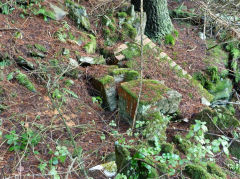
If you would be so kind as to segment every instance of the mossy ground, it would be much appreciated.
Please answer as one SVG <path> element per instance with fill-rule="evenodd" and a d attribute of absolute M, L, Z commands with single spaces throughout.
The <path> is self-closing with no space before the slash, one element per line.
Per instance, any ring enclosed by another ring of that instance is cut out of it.
<path fill-rule="evenodd" d="M 209 65 L 218 65 L 216 66 L 222 65 L 223 67 L 228 65 L 228 53 L 225 51 L 224 50 L 222 46 L 220 45 L 219 45 L 214 48 L 211 49 L 207 52 L 209 53 L 206 59 L 205 58 L 205 62 Z M 210 48 L 214 46 L 215 44 L 216 46 L 216 41 L 212 39 L 208 39 L 210 40 L 207 40 L 207 47 Z"/>

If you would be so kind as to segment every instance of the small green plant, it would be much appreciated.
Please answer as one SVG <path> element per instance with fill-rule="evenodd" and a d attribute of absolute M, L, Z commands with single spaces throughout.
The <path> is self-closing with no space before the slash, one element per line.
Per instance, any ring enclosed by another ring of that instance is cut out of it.
<path fill-rule="evenodd" d="M 92 97 L 92 102 L 95 103 L 100 104 L 101 106 L 102 102 L 103 102 L 101 97 L 99 96 L 95 96 L 97 97 Z"/>
<path fill-rule="evenodd" d="M 40 141 L 41 139 L 40 135 L 36 134 L 33 130 L 29 129 L 21 135 L 16 134 L 16 131 L 14 130 L 9 133 L 11 134 L 7 134 L 4 136 L 7 140 L 7 145 L 8 143 L 11 147 L 8 149 L 11 151 L 16 151 L 23 150 L 25 149 L 27 145 L 33 147 L 37 145 Z"/>
<path fill-rule="evenodd" d="M 179 32 L 176 30 L 174 30 L 173 32 L 175 35 L 177 39 L 179 36 Z"/>
<path fill-rule="evenodd" d="M 60 145 L 56 147 L 56 152 L 54 154 L 58 160 L 62 163 L 64 163 L 66 159 L 69 154 L 69 152 L 66 146 L 60 146 Z"/>
<path fill-rule="evenodd" d="M 175 44 L 175 39 L 173 35 L 171 34 L 169 34 L 165 36 L 165 44 L 174 46 Z"/>
<path fill-rule="evenodd" d="M 55 20 L 55 14 L 51 11 L 45 9 L 47 8 L 40 6 L 41 7 L 37 10 L 34 10 L 34 15 L 42 15 L 44 19 L 44 21 L 48 21 L 48 18 Z"/>
<path fill-rule="evenodd" d="M 12 13 L 12 12 L 15 8 L 9 5 L 10 2 L 6 1 L 8 2 L 2 2 L 1 0 L 0 5 L 0 13 L 8 15 L 8 14 Z"/>

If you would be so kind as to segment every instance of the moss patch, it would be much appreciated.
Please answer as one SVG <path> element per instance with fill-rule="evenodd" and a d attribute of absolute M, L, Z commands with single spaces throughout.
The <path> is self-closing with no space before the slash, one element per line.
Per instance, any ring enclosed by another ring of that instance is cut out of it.
<path fill-rule="evenodd" d="M 105 76 L 99 79 L 100 83 L 105 86 L 106 85 L 110 83 L 113 83 L 114 82 L 114 78 L 112 76 L 108 75 Z"/>
<path fill-rule="evenodd" d="M 121 52 L 125 57 L 127 60 L 131 60 L 135 57 L 136 57 L 140 56 L 140 52 L 141 54 L 139 46 L 133 43 L 128 43 L 127 46 L 129 47 Z"/>
<path fill-rule="evenodd" d="M 213 177 L 202 167 L 198 165 L 190 164 L 186 166 L 184 172 L 192 179 L 213 179 Z"/>
<path fill-rule="evenodd" d="M 162 153 L 173 153 L 174 151 L 174 145 L 169 143 L 164 143 L 162 144 L 161 145 L 162 149 L 161 150 Z"/>
<path fill-rule="evenodd" d="M 118 69 L 114 69 L 114 70 L 110 72 L 110 75 L 116 76 L 119 75 L 124 75 L 124 81 L 128 81 L 135 80 L 139 77 L 139 73 L 137 71 L 124 68 L 120 68 Z"/>
<path fill-rule="evenodd" d="M 213 175 L 215 175 L 223 179 L 227 178 L 226 177 L 226 175 L 220 167 L 215 163 L 208 163 L 207 166 L 207 171 Z"/>
<path fill-rule="evenodd" d="M 191 146 L 191 144 L 185 139 L 184 139 L 179 135 L 175 135 L 173 138 L 173 142 L 176 144 L 178 149 L 185 154 L 189 153 L 188 152 L 188 150 Z"/>
<path fill-rule="evenodd" d="M 210 108 L 206 108 L 195 116 L 194 119 L 195 119 L 207 122 L 207 126 L 210 131 L 217 131 L 219 130 L 215 127 L 218 126 L 222 131 L 236 128 L 240 126 L 240 121 L 235 118 L 233 113 L 226 108 L 222 107 L 218 107 L 220 108 L 212 109 Z"/>
<path fill-rule="evenodd" d="M 225 49 L 221 48 L 223 47 L 219 45 L 214 48 L 208 51 L 210 53 L 206 56 L 209 57 L 205 60 L 206 64 L 211 64 L 216 65 L 220 63 L 220 64 L 224 64 L 226 66 L 228 62 L 228 53 L 223 50 Z M 212 39 L 208 39 L 210 40 L 207 40 L 207 44 L 208 48 L 213 47 L 215 44 L 216 46 L 216 41 Z"/>
<path fill-rule="evenodd" d="M 155 102 L 161 99 L 162 99 L 163 95 L 164 94 L 170 89 L 165 86 L 158 81 L 152 80 L 143 80 L 142 93 L 140 101 L 141 104 L 147 104 Z M 122 88 L 134 98 L 137 99 L 139 91 L 140 84 L 140 80 L 134 80 L 136 81 L 132 81 L 124 83 L 121 84 Z"/>

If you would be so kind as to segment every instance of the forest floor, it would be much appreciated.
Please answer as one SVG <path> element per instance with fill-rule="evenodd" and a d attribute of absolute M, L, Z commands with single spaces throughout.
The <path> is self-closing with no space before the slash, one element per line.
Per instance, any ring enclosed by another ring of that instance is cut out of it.
<path fill-rule="evenodd" d="M 120 139 L 129 140 L 133 137 L 127 136 L 126 132 L 130 126 L 127 122 L 120 120 L 117 110 L 110 112 L 103 109 L 99 103 L 93 100 L 93 88 L 89 82 L 89 75 L 92 73 L 101 73 L 97 66 L 79 66 L 77 69 L 81 72 L 76 80 L 68 77 L 58 78 L 54 72 L 45 75 L 49 78 L 45 81 L 36 77 L 36 74 L 41 73 L 47 65 L 51 59 L 60 58 L 66 63 L 68 58 L 75 58 L 75 50 L 81 56 L 90 56 L 94 57 L 99 56 L 98 50 L 95 54 L 90 54 L 86 53 L 83 47 L 86 43 L 79 45 L 70 41 L 63 43 L 54 37 L 55 33 L 63 28 L 64 24 L 68 24 L 71 30 L 72 36 L 82 36 L 86 38 L 86 34 L 78 29 L 71 20 L 67 17 L 60 21 L 45 21 L 41 15 L 31 15 L 21 18 L 22 9 L 17 8 L 10 14 L 6 15 L 0 14 L 0 54 L 8 53 L 13 58 L 22 56 L 37 67 L 34 71 L 27 71 L 21 68 L 13 61 L 10 65 L 1 71 L 5 75 L 0 82 L 1 96 L 0 102 L 6 107 L 0 114 L 0 129 L 3 133 L 3 136 L 15 131 L 18 135 L 33 129 L 38 131 L 42 141 L 34 147 L 34 151 L 28 149 L 28 143 L 23 151 L 14 152 L 9 150 L 10 146 L 5 138 L 0 138 L 0 167 L 1 171 L 0 176 L 9 176 L 7 177 L 21 176 L 27 178 L 49 178 L 43 175 L 39 169 L 39 164 L 48 163 L 54 158 L 54 151 L 56 151 L 56 146 L 63 145 L 67 147 L 69 152 L 73 153 L 73 146 L 66 128 L 62 120 L 64 118 L 72 133 L 77 146 L 81 147 L 82 155 L 81 159 L 86 170 L 104 161 L 108 155 L 114 152 L 114 142 Z M 160 48 L 166 53 L 179 65 L 191 75 L 195 72 L 205 70 L 208 64 L 205 63 L 206 51 L 206 44 L 204 40 L 200 39 L 198 33 L 202 27 L 192 25 L 183 23 L 176 19 L 173 19 L 174 28 L 179 32 L 179 36 L 174 47 L 167 45 L 161 45 Z M 159 80 L 164 80 L 166 85 L 180 92 L 183 96 L 180 106 L 181 118 L 191 120 L 192 115 L 202 110 L 201 97 L 184 79 L 180 79 L 165 63 L 159 66 L 157 61 L 151 61 L 151 54 L 145 64 L 144 77 Z M 112 8 L 120 4 L 114 3 L 100 6 L 102 1 L 84 1 L 82 5 L 85 6 L 89 15 L 92 29 L 96 33 L 97 39 L 97 44 L 103 44 L 101 30 L 97 29 L 94 24 L 98 22 L 97 16 L 104 12 L 106 8 Z M 64 88 L 66 80 L 71 79 L 75 84 L 68 88 L 77 95 L 78 99 L 67 96 L 61 108 L 57 110 L 55 102 L 49 96 L 49 88 L 56 83 L 59 88 Z M 16 79 L 9 81 L 6 74 L 18 70 L 29 75 L 37 91 L 35 92 L 30 91 L 18 83 Z M 59 163 L 56 168 L 60 175 L 65 176 L 69 173 L 68 178 L 79 178 L 78 171 L 80 164 L 69 159 L 63 163 Z M 47 50 L 44 58 L 37 59 L 29 56 L 28 51 L 28 46 L 34 46 L 34 44 L 42 44 Z M 168 127 L 188 130 L 189 124 L 183 121 L 173 123 Z M 49 2 L 56 5 L 61 4 L 56 0 L 49 0 L 41 3 L 42 5 L 49 6 Z M 67 58 L 61 53 L 63 48 L 69 49 L 71 53 Z M 96 178 L 106 178 L 103 174 L 89 174 Z M 176 7 L 176 2 L 169 2 L 170 8 Z M 173 136 L 172 130 L 167 130 L 167 136 Z M 16 38 L 18 32 L 20 32 L 22 37 Z M 136 59 L 136 63 L 140 63 L 140 59 Z M 192 6 L 187 0 L 187 5 Z M 114 127 L 113 121 L 117 124 Z M 69 168 L 72 164 L 73 168 Z"/>

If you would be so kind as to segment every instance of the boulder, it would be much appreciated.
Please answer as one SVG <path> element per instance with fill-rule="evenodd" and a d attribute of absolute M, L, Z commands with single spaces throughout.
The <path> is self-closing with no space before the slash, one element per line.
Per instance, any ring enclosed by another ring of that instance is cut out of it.
<path fill-rule="evenodd" d="M 237 119 L 235 117 L 233 113 L 225 107 L 224 107 L 220 106 L 222 107 L 217 107 L 213 109 L 209 108 L 206 108 L 204 109 L 193 117 L 193 119 L 202 121 L 207 122 L 207 126 L 209 131 L 215 133 L 220 133 L 220 129 L 222 131 L 231 131 L 236 128 L 239 127 L 240 127 L 240 121 Z"/>
<path fill-rule="evenodd" d="M 104 58 L 102 57 L 104 56 L 94 57 L 87 57 L 87 56 L 85 57 L 77 56 L 77 59 L 80 65 L 93 65 L 106 64 L 106 62 Z"/>
<path fill-rule="evenodd" d="M 67 4 L 68 9 L 69 7 L 69 15 L 72 20 L 77 24 L 78 28 L 84 28 L 86 30 L 90 30 L 90 24 L 87 13 L 86 8 L 73 2 L 72 1 L 68 1 Z"/>
<path fill-rule="evenodd" d="M 139 103 L 139 107 L 137 113 L 137 117 L 139 121 L 143 116 L 147 115 L 153 112 L 160 112 L 163 114 L 171 114 L 177 111 L 179 104 L 181 100 L 182 96 L 181 94 L 167 87 L 159 81 L 153 80 L 144 80 L 143 81 L 141 98 Z M 122 83 L 118 89 L 119 101 L 118 103 L 120 116 L 124 119 L 126 119 L 131 123 L 134 117 L 136 108 L 138 95 L 140 88 L 140 80 L 136 80 Z"/>
<path fill-rule="evenodd" d="M 92 76 L 93 79 L 91 81 L 92 84 L 95 89 L 100 92 L 100 94 L 103 99 L 103 104 L 105 108 L 111 111 L 112 111 L 116 109 L 117 107 L 117 87 L 119 84 L 120 83 L 124 81 L 128 81 L 137 79 L 139 75 L 137 71 L 132 70 L 128 69 L 124 68 L 126 69 L 117 68 L 116 66 L 104 66 L 108 68 L 106 73 L 99 76 Z"/>

